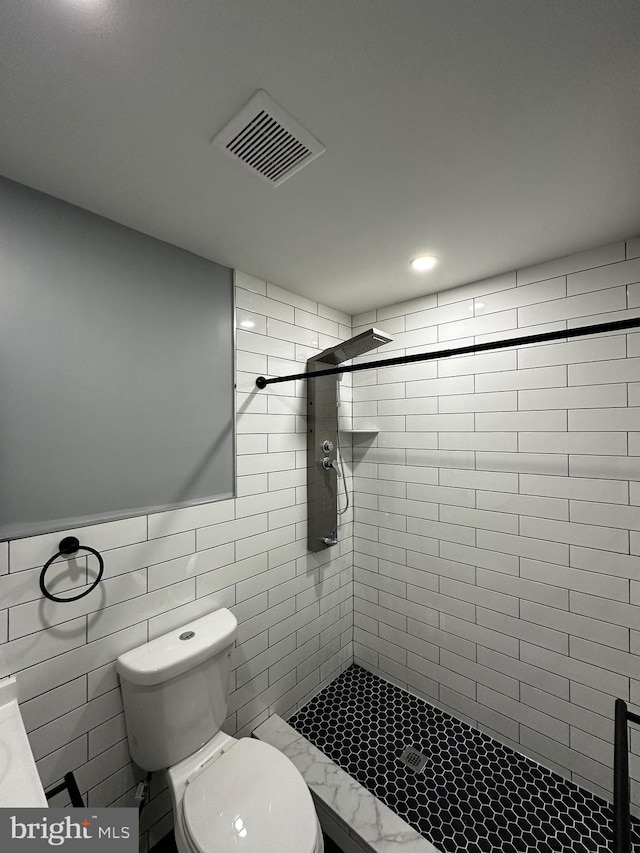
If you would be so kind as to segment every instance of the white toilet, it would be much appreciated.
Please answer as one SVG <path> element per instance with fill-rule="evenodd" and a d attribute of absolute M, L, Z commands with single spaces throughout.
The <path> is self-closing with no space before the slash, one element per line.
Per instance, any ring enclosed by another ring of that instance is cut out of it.
<path fill-rule="evenodd" d="M 324 853 L 323 839 L 309 789 L 293 763 L 273 746 L 251 738 L 236 739 L 220 731 L 227 714 L 230 656 L 238 622 L 229 610 L 223 608 L 118 657 L 117 668 L 120 677 L 130 751 L 134 762 L 147 771 L 165 769 L 173 801 L 176 844 L 180 853 Z"/>

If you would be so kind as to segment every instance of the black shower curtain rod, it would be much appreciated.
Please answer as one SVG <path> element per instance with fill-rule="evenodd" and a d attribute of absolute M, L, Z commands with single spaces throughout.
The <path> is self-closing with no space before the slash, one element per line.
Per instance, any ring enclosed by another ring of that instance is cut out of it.
<path fill-rule="evenodd" d="M 446 358 L 458 355 L 469 354 L 569 338 L 618 331 L 624 329 L 640 327 L 640 317 L 629 319 L 531 335 L 516 338 L 494 341 L 411 355 L 402 356 L 346 366 L 342 365 L 312 372 L 307 372 L 279 377 L 266 378 L 262 376 L 257 377 L 256 386 L 263 390 L 267 385 L 301 379 L 309 379 L 348 372 L 355 372 L 363 370 Z"/>

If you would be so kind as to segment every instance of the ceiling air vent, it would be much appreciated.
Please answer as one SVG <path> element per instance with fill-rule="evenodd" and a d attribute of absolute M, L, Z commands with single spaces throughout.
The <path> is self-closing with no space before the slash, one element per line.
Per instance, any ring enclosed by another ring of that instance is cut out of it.
<path fill-rule="evenodd" d="M 211 140 L 214 144 L 241 161 L 253 171 L 273 186 L 279 185 L 325 151 L 325 147 L 307 131 L 263 90 L 259 90 L 235 117 Z"/>

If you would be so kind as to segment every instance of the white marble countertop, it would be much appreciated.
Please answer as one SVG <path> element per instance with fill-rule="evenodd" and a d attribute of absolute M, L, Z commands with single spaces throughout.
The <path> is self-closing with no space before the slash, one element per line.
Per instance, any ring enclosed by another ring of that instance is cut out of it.
<path fill-rule="evenodd" d="M 15 678 L 9 677 L 0 680 L 0 808 L 14 807 L 47 807 L 48 803 L 37 770 L 17 701 L 17 687 Z"/>
<path fill-rule="evenodd" d="M 274 714 L 254 730 L 254 736 L 272 745 L 284 753 L 296 766 L 314 795 L 345 824 L 376 853 L 441 853 L 433 845 L 278 716 Z"/>

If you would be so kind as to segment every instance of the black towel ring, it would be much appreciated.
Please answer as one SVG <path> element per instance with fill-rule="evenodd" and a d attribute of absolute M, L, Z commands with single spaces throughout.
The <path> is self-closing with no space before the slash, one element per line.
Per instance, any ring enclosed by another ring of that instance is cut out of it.
<path fill-rule="evenodd" d="M 101 579 L 104 569 L 104 562 L 102 557 L 98 551 L 88 546 L 81 546 L 78 539 L 70 535 L 59 542 L 59 551 L 51 558 L 47 562 L 44 566 L 40 575 L 39 582 L 40 588 L 44 596 L 49 599 L 56 602 L 71 602 L 82 598 L 90 593 L 97 586 Z M 92 584 L 84 591 L 75 596 L 67 597 L 62 597 L 52 594 L 46 589 L 45 582 L 45 576 L 48 569 L 57 558 L 62 555 L 69 556 L 76 553 L 80 548 L 93 554 L 98 558 L 99 566 L 98 575 Z"/>

